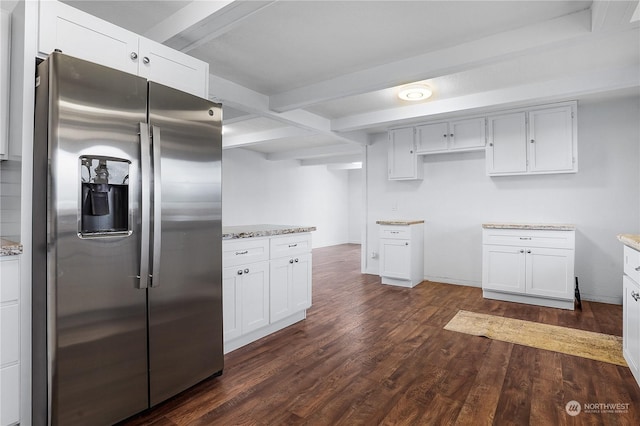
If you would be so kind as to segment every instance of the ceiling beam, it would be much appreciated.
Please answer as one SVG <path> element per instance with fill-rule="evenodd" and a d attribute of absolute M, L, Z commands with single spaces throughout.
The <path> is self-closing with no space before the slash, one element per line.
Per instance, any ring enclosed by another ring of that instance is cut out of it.
<path fill-rule="evenodd" d="M 303 110 L 296 110 L 279 113 L 269 109 L 269 100 L 267 96 L 220 77 L 210 74 L 209 84 L 210 98 L 215 101 L 243 111 L 275 120 L 293 126 L 334 138 L 338 141 L 353 143 L 364 145 L 371 143 L 369 137 L 365 132 L 359 131 L 343 133 L 331 130 L 331 120 Z"/>
<path fill-rule="evenodd" d="M 634 13 L 640 5 L 637 1 L 594 0 L 591 8 L 592 14 L 591 28 L 592 32 L 597 32 L 614 29 L 633 22 Z"/>
<path fill-rule="evenodd" d="M 344 155 L 328 157 L 307 159 L 301 160 L 300 163 L 301 166 L 329 165 L 350 163 L 361 162 L 363 158 L 363 154 L 358 154 L 354 155 Z"/>
<path fill-rule="evenodd" d="M 416 81 L 468 70 L 479 66 L 504 60 L 508 57 L 538 50 L 588 34 L 591 27 L 591 10 L 585 10 L 533 25 L 501 33 L 451 47 L 352 73 L 271 96 L 269 102 L 269 107 L 275 111 L 281 112 L 299 108 L 304 108 L 318 103 L 387 88 Z"/>
<path fill-rule="evenodd" d="M 247 18 L 257 12 L 269 6 L 275 2 L 274 0 L 246 1 L 234 0 L 236 1 L 222 1 L 218 2 L 204 1 L 195 1 L 191 3 L 228 3 L 216 9 L 216 5 L 209 6 L 212 12 L 202 14 L 199 20 L 195 22 L 190 26 L 174 33 L 171 37 L 166 39 L 164 43 L 168 46 L 186 53 L 203 45 L 231 30 L 240 24 Z M 198 9 L 195 5 L 193 9 Z"/>
<path fill-rule="evenodd" d="M 223 135 L 222 140 L 222 149 L 238 148 L 265 143 L 278 139 L 298 137 L 306 137 L 314 134 L 308 130 L 307 130 L 296 127 L 287 126 L 263 131 L 242 134 L 237 136 L 229 135 Z"/>
<path fill-rule="evenodd" d="M 198 24 L 205 19 L 215 17 L 221 14 L 223 9 L 234 3 L 234 0 L 226 0 L 222 1 L 192 1 L 188 4 L 173 14 L 146 31 L 143 35 L 148 38 L 158 42 L 163 43 L 172 38 L 190 29 Z"/>
<path fill-rule="evenodd" d="M 569 99 L 579 96 L 629 88 L 640 87 L 640 77 L 637 71 L 637 66 L 632 66 L 609 69 L 602 69 L 569 75 L 553 80 L 548 80 L 452 98 L 437 100 L 423 104 L 353 115 L 332 120 L 332 129 L 340 131 L 350 131 L 377 126 L 391 126 L 406 120 L 416 120 L 422 118 L 433 118 L 443 115 L 455 113 L 494 110 L 539 102 L 550 102 Z"/>
<path fill-rule="evenodd" d="M 266 159 L 273 161 L 316 158 L 334 156 L 339 154 L 341 155 L 362 154 L 362 147 L 352 144 L 333 144 L 335 145 L 330 145 L 292 150 L 281 152 L 267 154 Z"/>

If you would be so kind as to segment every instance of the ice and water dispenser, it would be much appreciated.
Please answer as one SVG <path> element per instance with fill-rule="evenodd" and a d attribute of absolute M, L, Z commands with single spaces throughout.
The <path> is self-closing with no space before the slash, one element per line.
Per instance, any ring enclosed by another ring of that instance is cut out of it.
<path fill-rule="evenodd" d="M 84 237 L 126 234 L 130 233 L 129 212 L 129 172 L 130 162 L 126 160 L 108 157 L 94 156 L 80 156 L 81 170 L 81 211 L 80 236 Z"/>

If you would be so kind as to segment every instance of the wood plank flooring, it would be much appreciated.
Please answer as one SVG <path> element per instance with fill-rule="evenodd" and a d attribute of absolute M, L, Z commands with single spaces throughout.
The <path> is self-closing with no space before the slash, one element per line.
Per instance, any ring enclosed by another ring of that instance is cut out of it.
<path fill-rule="evenodd" d="M 622 333 L 622 306 L 582 301 L 582 311 L 570 311 L 482 299 L 480 288 L 424 282 L 412 289 L 381 285 L 378 276 L 360 274 L 360 245 L 343 245 L 313 250 L 313 303 L 306 320 L 226 355 L 224 375 L 205 381 L 153 409 L 126 421 L 125 425 L 403 425 L 528 425 L 640 425 L 640 390 L 628 368 L 600 362 L 444 330 L 444 325 L 461 309 L 617 335 Z M 569 416 L 564 407 L 572 399 L 582 404 L 628 403 L 626 412 L 606 412 L 593 405 L 591 411 Z"/>

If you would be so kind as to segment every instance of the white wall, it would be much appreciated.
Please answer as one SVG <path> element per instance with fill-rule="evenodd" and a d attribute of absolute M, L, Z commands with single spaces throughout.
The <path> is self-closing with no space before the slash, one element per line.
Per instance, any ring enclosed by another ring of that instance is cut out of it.
<path fill-rule="evenodd" d="M 361 244 L 362 222 L 364 209 L 363 202 L 363 192 L 362 169 L 353 169 L 348 172 L 348 227 L 349 236 L 348 237 L 348 242 L 354 244 Z"/>
<path fill-rule="evenodd" d="M 480 286 L 482 265 L 481 223 L 495 221 L 572 223 L 576 225 L 576 270 L 583 299 L 621 304 L 622 247 L 615 237 L 619 233 L 640 233 L 640 125 L 640 98 L 636 95 L 613 100 L 580 102 L 578 108 L 578 146 L 579 170 L 577 174 L 526 176 L 486 177 L 484 152 L 437 155 L 424 157 L 424 181 L 388 181 L 386 177 L 387 153 L 386 135 L 380 134 L 369 148 L 367 176 L 368 192 L 366 272 L 377 273 L 379 260 L 370 258 L 371 251 L 378 251 L 376 220 L 394 218 L 425 219 L 425 277 L 430 280 Z M 391 209 L 397 203 L 397 212 Z"/>
<path fill-rule="evenodd" d="M 348 170 L 328 170 L 326 166 L 299 166 L 297 161 L 267 161 L 262 154 L 242 149 L 223 150 L 223 226 L 255 224 L 274 224 L 316 226 L 318 230 L 312 233 L 313 248 L 348 243 Z"/>

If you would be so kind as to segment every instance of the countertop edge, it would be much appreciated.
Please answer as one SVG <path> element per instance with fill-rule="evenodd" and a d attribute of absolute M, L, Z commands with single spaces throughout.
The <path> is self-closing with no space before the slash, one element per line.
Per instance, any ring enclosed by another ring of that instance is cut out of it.
<path fill-rule="evenodd" d="M 378 220 L 375 224 L 382 225 L 392 225 L 407 226 L 417 224 L 422 224 L 426 221 L 422 220 Z"/>
<path fill-rule="evenodd" d="M 632 234 L 618 234 L 617 237 L 618 240 L 625 245 L 633 249 L 640 251 L 640 235 Z"/>
<path fill-rule="evenodd" d="M 286 227 L 288 226 L 280 227 L 268 228 L 269 225 L 265 225 L 265 229 L 252 229 L 249 227 L 244 231 L 242 226 L 227 227 L 230 228 L 237 228 L 232 230 L 227 229 L 226 232 L 223 228 L 222 239 L 225 240 L 229 240 L 247 238 L 267 237 L 272 236 L 285 235 L 299 233 L 305 233 L 315 231 L 318 229 L 314 226 L 294 226 Z"/>
<path fill-rule="evenodd" d="M 482 226 L 483 229 L 506 229 L 529 230 L 540 230 L 563 231 L 575 231 L 577 227 L 573 224 L 559 224 L 531 223 L 483 223 Z"/>
<path fill-rule="evenodd" d="M 19 243 L 13 241 L 0 238 L 0 257 L 9 256 L 13 256 L 23 254 L 23 245 Z"/>

